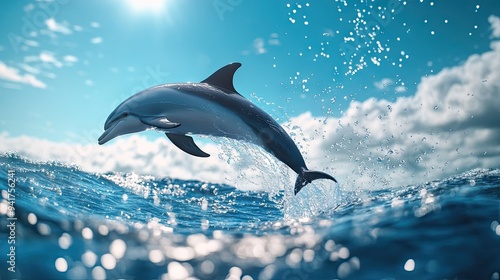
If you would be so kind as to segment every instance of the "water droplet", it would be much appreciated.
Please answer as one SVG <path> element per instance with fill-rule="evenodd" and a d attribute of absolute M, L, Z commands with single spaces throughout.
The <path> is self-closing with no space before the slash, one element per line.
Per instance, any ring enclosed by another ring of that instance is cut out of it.
<path fill-rule="evenodd" d="M 348 248 L 347 247 L 343 247 L 339 249 L 338 253 L 340 258 L 345 259 L 349 258 L 350 253 Z"/>
<path fill-rule="evenodd" d="M 124 255 L 127 247 L 125 242 L 123 240 L 119 239 L 116 239 L 110 244 L 109 249 L 110 253 L 117 259 L 121 259 Z"/>
<path fill-rule="evenodd" d="M 60 272 L 66 272 L 68 268 L 68 264 L 66 260 L 64 258 L 60 257 L 55 261 L 55 265 L 56 269 Z"/>
<path fill-rule="evenodd" d="M 407 271 L 413 271 L 415 268 L 415 261 L 412 259 L 408 259 L 404 265 L 404 269 Z"/>
<path fill-rule="evenodd" d="M 209 227 L 209 220 L 205 219 L 202 219 L 201 224 L 201 229 L 203 230 L 207 230 Z"/>
<path fill-rule="evenodd" d="M 65 250 L 69 248 L 71 246 L 72 242 L 72 237 L 68 233 L 63 233 L 60 238 L 59 236 L 58 243 L 58 244 L 60 248 Z"/>
<path fill-rule="evenodd" d="M 337 270 L 337 273 L 340 278 L 345 278 L 351 274 L 352 270 L 351 265 L 347 262 L 343 262 L 345 263 L 340 264 Z"/>
<path fill-rule="evenodd" d="M 201 263 L 201 271 L 205 274 L 210 274 L 214 272 L 215 266 L 212 261 L 208 260 L 206 260 Z"/>
<path fill-rule="evenodd" d="M 191 275 L 190 274 L 186 268 L 181 264 L 178 262 L 173 261 L 175 262 L 171 262 L 167 265 L 168 277 L 170 279 L 185 279 L 189 277 Z"/>
<path fill-rule="evenodd" d="M 86 227 L 82 229 L 82 235 L 84 239 L 92 239 L 93 237 L 93 233 L 91 229 L 87 227 Z"/>
<path fill-rule="evenodd" d="M 93 252 L 89 250 L 87 250 L 81 257 L 81 259 L 84 265 L 90 268 L 91 267 L 93 267 L 96 263 L 97 259 L 97 255 Z"/>
<path fill-rule="evenodd" d="M 40 234 L 43 235 L 49 235 L 51 233 L 51 229 L 50 226 L 44 223 L 38 223 L 37 225 L 37 229 Z"/>
<path fill-rule="evenodd" d="M 203 199 L 201 205 L 202 212 L 203 211 L 207 211 L 208 205 L 208 201 L 205 199 Z"/>
<path fill-rule="evenodd" d="M 99 234 L 103 236 L 104 236 L 108 235 L 109 231 L 109 229 L 106 225 L 102 224 L 103 225 L 99 225 L 98 230 Z"/>
<path fill-rule="evenodd" d="M 164 255 L 161 251 L 161 250 L 156 249 L 149 251 L 148 257 L 151 262 L 156 264 L 162 262 L 164 259 Z"/>
<path fill-rule="evenodd" d="M 116 260 L 114 256 L 108 253 L 109 254 L 103 254 L 105 255 L 101 256 L 101 263 L 104 268 L 109 270 L 113 270 L 116 266 Z"/>
<path fill-rule="evenodd" d="M 37 222 L 37 216 L 33 213 L 29 213 L 27 219 L 28 217 L 28 221 L 31 225 L 35 225 Z"/>

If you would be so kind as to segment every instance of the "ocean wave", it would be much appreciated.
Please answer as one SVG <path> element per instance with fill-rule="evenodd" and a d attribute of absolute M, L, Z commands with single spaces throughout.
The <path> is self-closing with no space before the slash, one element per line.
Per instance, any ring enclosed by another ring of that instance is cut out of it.
<path fill-rule="evenodd" d="M 201 279 L 225 278 L 252 279 L 314 279 L 337 278 L 346 279 L 415 278 L 496 278 L 500 270 L 500 203 L 500 169 L 476 169 L 441 180 L 414 185 L 374 190 L 346 190 L 336 186 L 318 184 L 307 188 L 296 198 L 283 191 L 246 191 L 226 185 L 126 173 L 86 173 L 76 166 L 50 162 L 38 162 L 12 154 L 1 154 L 0 171 L 2 199 L 0 203 L 0 238 L 7 241 L 12 232 L 7 227 L 15 217 L 15 274 L 3 269 L 0 273 L 2 278 L 16 277 L 24 279 L 38 278 L 42 274 L 48 279 L 60 278 L 77 279 L 135 278 L 148 279 L 181 279 L 189 277 Z M 0 261 L 7 263 L 11 249 L 5 241 L 0 246 Z M 11 188 L 15 188 L 15 197 L 8 196 Z"/>

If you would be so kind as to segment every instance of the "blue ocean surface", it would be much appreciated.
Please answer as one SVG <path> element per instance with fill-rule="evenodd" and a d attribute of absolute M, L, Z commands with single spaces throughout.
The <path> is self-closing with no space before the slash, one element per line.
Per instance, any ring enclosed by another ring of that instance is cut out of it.
<path fill-rule="evenodd" d="M 286 192 L 242 191 L 232 186 L 121 173 L 94 174 L 84 172 L 77 167 L 51 162 L 37 162 L 12 154 L 0 154 L 0 185 L 2 197 L 0 205 L 0 279 L 278 279 L 500 279 L 500 170 L 477 169 L 442 180 L 407 186 L 392 186 L 379 190 L 347 190 L 338 186 L 325 188 L 320 185 L 307 186 L 296 198 Z"/>

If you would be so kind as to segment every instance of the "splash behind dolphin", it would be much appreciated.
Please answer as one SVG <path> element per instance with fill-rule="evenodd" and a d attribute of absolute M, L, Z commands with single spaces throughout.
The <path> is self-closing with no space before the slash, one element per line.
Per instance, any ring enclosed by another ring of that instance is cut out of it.
<path fill-rule="evenodd" d="M 235 72 L 242 64 L 232 63 L 221 68 L 206 79 L 199 83 L 186 83 L 166 84 L 153 87 L 140 92 L 127 99 L 116 108 L 107 119 L 104 126 L 105 131 L 99 138 L 97 142 L 101 145 L 120 135 L 138 132 L 153 128 L 164 132 L 174 145 L 189 154 L 200 157 L 211 156 L 200 149 L 189 135 L 196 134 L 224 137 L 250 142 L 263 148 L 288 166 L 298 174 L 294 189 L 295 195 L 306 185 L 316 179 L 328 179 L 337 182 L 332 176 L 322 172 L 308 170 L 301 154 L 294 142 L 279 124 L 272 117 L 239 94 L 233 86 L 233 77 Z"/>

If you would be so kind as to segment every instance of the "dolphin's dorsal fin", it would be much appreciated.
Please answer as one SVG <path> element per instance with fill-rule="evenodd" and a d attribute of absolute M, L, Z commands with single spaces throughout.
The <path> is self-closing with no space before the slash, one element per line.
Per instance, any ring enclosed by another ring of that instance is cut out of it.
<path fill-rule="evenodd" d="M 226 90 L 234 93 L 238 93 L 234 87 L 233 82 L 233 78 L 236 71 L 241 65 L 241 63 L 236 62 L 227 65 L 221 68 L 215 72 L 210 76 L 200 83 L 206 83 Z"/>

